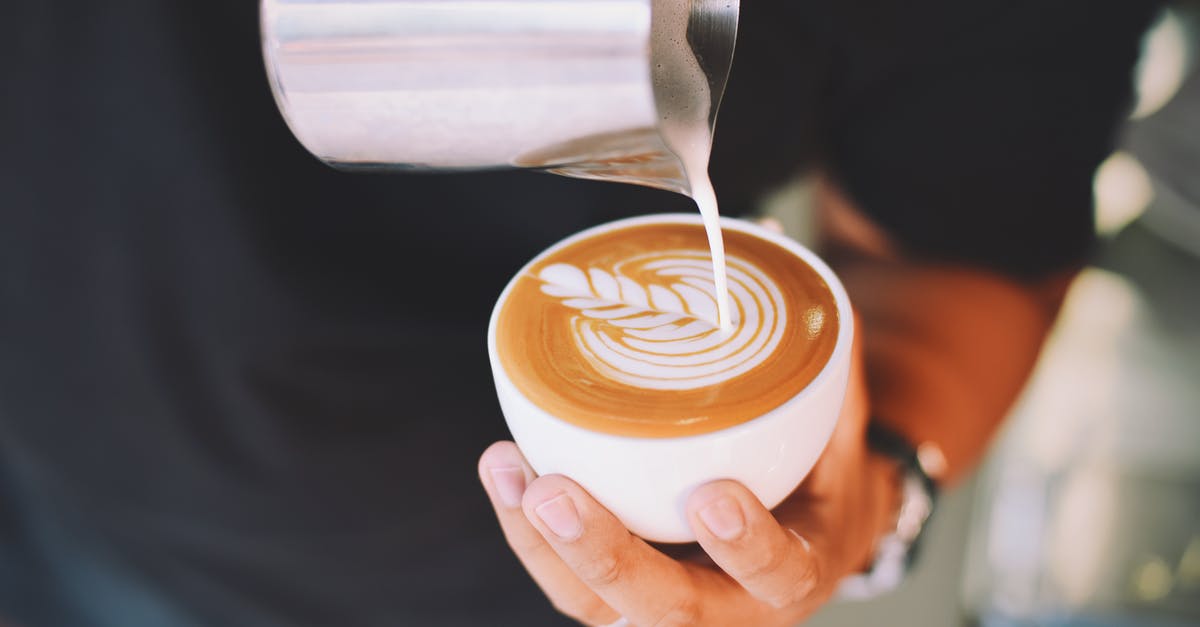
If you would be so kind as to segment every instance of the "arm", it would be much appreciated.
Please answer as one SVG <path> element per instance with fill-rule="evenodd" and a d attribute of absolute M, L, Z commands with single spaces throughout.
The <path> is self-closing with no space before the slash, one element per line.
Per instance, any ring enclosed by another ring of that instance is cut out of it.
<path fill-rule="evenodd" d="M 865 217 L 829 183 L 822 180 L 818 194 L 818 217 L 824 254 L 843 281 L 859 316 L 872 414 L 914 444 L 935 443 L 945 456 L 946 466 L 937 479 L 953 484 L 975 465 L 1027 379 L 1075 271 L 1063 271 L 1043 279 L 1024 283 L 992 272 L 956 265 L 925 263 L 907 258 L 884 232 Z"/>

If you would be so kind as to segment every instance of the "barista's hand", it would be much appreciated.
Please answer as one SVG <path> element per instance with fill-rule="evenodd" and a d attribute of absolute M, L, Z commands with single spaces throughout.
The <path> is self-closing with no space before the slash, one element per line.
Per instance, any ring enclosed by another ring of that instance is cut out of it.
<path fill-rule="evenodd" d="M 700 546 L 665 548 L 674 558 L 629 533 L 612 514 L 569 479 L 555 474 L 537 478 L 513 442 L 493 444 L 481 457 L 478 471 L 511 547 L 557 610 L 588 625 L 631 625 L 637 627 L 758 625 L 794 625 L 831 597 L 841 577 L 864 568 L 871 560 L 875 541 L 894 520 L 897 497 L 894 464 L 867 451 L 864 431 L 869 409 L 860 355 L 856 349 L 849 389 L 840 422 L 825 452 L 803 485 L 772 513 L 736 481 L 718 481 L 698 488 L 689 499 L 686 511 Z"/>

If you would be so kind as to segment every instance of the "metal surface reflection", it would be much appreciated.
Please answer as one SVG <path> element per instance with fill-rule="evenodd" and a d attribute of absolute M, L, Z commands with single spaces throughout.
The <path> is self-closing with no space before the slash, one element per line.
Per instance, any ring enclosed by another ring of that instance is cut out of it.
<path fill-rule="evenodd" d="M 701 64 L 706 80 L 699 86 L 710 95 L 708 118 L 711 130 L 731 62 L 738 15 L 738 0 L 317 0 L 262 0 L 261 9 L 264 56 L 275 99 L 293 132 L 305 147 L 328 164 L 351 169 L 468 169 L 517 167 L 545 169 L 572 176 L 629 182 L 682 191 L 687 187 L 683 169 L 660 135 L 663 93 L 654 85 L 655 41 L 671 41 Z M 652 18 L 667 8 L 677 13 L 680 1 L 689 3 L 688 24 L 668 24 Z"/>

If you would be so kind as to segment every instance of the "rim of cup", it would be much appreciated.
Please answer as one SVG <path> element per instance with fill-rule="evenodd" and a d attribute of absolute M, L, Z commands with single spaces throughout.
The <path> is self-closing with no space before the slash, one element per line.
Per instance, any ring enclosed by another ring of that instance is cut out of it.
<path fill-rule="evenodd" d="M 780 246 L 802 260 L 816 271 L 832 293 L 838 316 L 838 333 L 833 351 L 820 371 L 805 387 L 776 407 L 758 416 L 718 430 L 682 436 L 654 437 L 620 435 L 580 427 L 529 401 L 537 409 L 565 426 L 597 437 L 619 441 L 646 443 L 655 441 L 670 442 L 718 437 L 736 432 L 756 429 L 755 425 L 770 421 L 787 419 L 793 406 L 804 403 L 811 392 L 827 379 L 835 376 L 835 365 L 849 359 L 854 335 L 854 318 L 848 295 L 834 271 L 813 252 L 792 238 L 749 221 L 722 216 L 720 220 L 721 229 L 739 231 Z M 529 399 L 513 382 L 500 361 L 496 345 L 496 330 L 500 312 L 517 281 L 528 273 L 532 267 L 562 249 L 580 241 L 623 228 L 648 224 L 683 224 L 703 226 L 703 218 L 697 213 L 663 213 L 620 219 L 591 227 L 560 240 L 543 251 L 521 267 L 508 282 L 498 298 L 489 320 L 487 341 L 490 363 L 496 377 L 503 377 L 506 384 L 528 401 Z"/>

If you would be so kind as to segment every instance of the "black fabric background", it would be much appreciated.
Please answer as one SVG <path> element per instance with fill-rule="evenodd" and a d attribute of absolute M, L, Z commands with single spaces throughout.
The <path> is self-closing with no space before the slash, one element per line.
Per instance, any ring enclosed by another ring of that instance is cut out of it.
<path fill-rule="evenodd" d="M 399 176 L 341 174 L 318 164 L 294 141 L 274 108 L 261 69 L 255 4 L 249 0 L 200 2 L 11 0 L 0 10 L 0 142 L 0 474 L 10 485 L 0 499 L 10 521 L 36 508 L 150 594 L 207 625 L 520 625 L 561 623 L 509 554 L 475 478 L 475 458 L 489 442 L 505 436 L 488 373 L 483 331 L 492 302 L 516 267 L 556 239 L 599 222 L 650 211 L 691 211 L 691 202 L 668 193 L 523 173 Z M 768 185 L 814 162 L 822 164 L 917 254 L 1034 275 L 1080 261 L 1090 241 L 1090 180 L 1128 99 L 1129 72 L 1151 2 L 927 2 L 748 2 L 743 10 L 741 42 L 717 136 L 714 175 L 726 214 L 745 212 Z M 28 625 L 101 624 L 101 618 L 70 615 L 70 591 L 51 576 L 33 583 L 46 559 L 17 523 L 5 523 L 0 555 L 22 585 L 7 581 L 0 603 Z"/>

